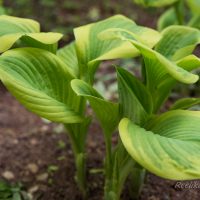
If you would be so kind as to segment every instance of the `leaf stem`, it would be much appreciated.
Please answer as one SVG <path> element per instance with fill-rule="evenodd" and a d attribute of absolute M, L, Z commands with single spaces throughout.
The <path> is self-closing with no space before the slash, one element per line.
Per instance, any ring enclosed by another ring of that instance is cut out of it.
<path fill-rule="evenodd" d="M 112 149 L 111 140 L 111 136 L 110 136 L 111 134 L 106 131 L 104 131 L 105 133 L 104 132 L 105 142 L 106 150 L 105 167 L 105 180 L 104 193 L 105 197 L 104 195 L 105 200 L 111 199 L 109 197 L 110 188 L 112 187 L 111 179 L 112 177 Z"/>
<path fill-rule="evenodd" d="M 67 125 L 69 124 L 65 125 L 71 144 L 75 160 L 76 172 L 75 179 L 82 194 L 83 199 L 87 199 L 87 192 L 86 175 L 86 158 L 85 149 L 85 145 L 80 145 L 79 143 L 80 139 L 76 137 L 76 133 L 73 130 L 73 125 Z M 85 139 L 86 141 L 85 137 L 81 142 L 85 144 Z M 86 134 L 85 135 L 86 137 Z"/>
<path fill-rule="evenodd" d="M 104 195 L 104 199 L 107 200 L 120 200 L 121 193 L 123 189 L 124 183 L 132 170 L 135 164 L 135 162 L 129 155 L 125 149 L 120 139 L 117 146 L 114 150 L 113 153 L 111 147 L 112 147 L 111 142 L 111 138 L 110 134 L 109 134 L 105 136 L 106 146 L 106 150 L 105 171 L 105 180 Z"/>
<path fill-rule="evenodd" d="M 139 197 L 145 177 L 145 169 L 136 163 L 135 163 L 134 167 L 131 168 L 131 172 L 129 176 L 129 180 L 131 183 L 129 188 L 129 192 L 133 200 L 137 200 Z"/>

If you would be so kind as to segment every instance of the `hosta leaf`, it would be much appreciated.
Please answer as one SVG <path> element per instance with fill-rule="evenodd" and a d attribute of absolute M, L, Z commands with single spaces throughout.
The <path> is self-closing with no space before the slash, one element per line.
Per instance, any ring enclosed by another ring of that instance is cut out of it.
<path fill-rule="evenodd" d="M 1 44 L 0 49 L 0 53 L 4 52 L 12 47 L 16 41 L 20 39 L 26 44 L 31 47 L 37 47 L 43 49 L 49 50 L 53 52 L 55 52 L 55 50 L 57 46 L 54 47 L 59 40 L 61 39 L 62 35 L 63 34 L 57 33 L 17 33 L 15 34 L 11 34 L 5 35 L 0 37 L 0 42 Z"/>
<path fill-rule="evenodd" d="M 65 65 L 58 57 L 51 53 L 47 51 L 39 49 L 33 48 L 22 48 L 18 49 L 12 50 L 5 52 L 0 58 L 0 77 L 2 81 L 8 89 L 26 108 L 42 117 L 46 118 L 52 121 L 66 123 L 77 123 L 82 121 L 82 117 L 81 117 L 75 112 L 78 108 L 77 107 L 79 104 L 80 99 L 75 95 L 70 86 L 70 82 L 74 77 L 70 74 Z"/>
<path fill-rule="evenodd" d="M 147 7 L 151 6 L 152 7 L 160 7 L 170 5 L 176 2 L 177 1 L 179 0 L 133 0 L 136 2 L 134 3 L 140 4 Z"/>
<path fill-rule="evenodd" d="M 39 23 L 33 20 L 29 19 L 20 18 L 11 16 L 3 15 L 1 15 L 0 18 L 0 36 L 7 35 L 7 34 L 20 33 L 35 33 L 40 32 L 40 27 Z"/>
<path fill-rule="evenodd" d="M 176 62 L 178 66 L 179 66 L 184 69 L 188 71 L 191 71 L 195 69 L 200 67 L 200 58 L 196 57 L 198 56 L 192 55 L 188 55 L 190 56 L 187 56 L 181 59 Z"/>
<path fill-rule="evenodd" d="M 157 106 L 154 106 L 158 108 L 159 108 L 160 104 L 161 106 L 162 104 L 168 96 L 168 95 L 171 91 L 172 87 L 173 88 L 177 81 L 169 75 L 166 75 L 163 79 L 162 83 L 160 85 L 157 89 L 156 93 L 158 94 L 154 96 L 157 101 Z M 197 57 L 193 55 L 191 55 L 184 57 L 185 58 L 179 60 L 176 62 L 177 66 L 178 66 L 188 71 L 191 71 L 200 67 L 200 59 Z"/>
<path fill-rule="evenodd" d="M 119 129 L 120 135 L 123 143 L 125 147 L 129 153 L 138 163 L 151 172 L 161 177 L 176 180 L 183 180 L 196 179 L 200 178 L 200 132 L 199 134 L 200 126 L 200 111 L 184 111 L 178 110 L 168 112 L 153 120 L 147 130 L 133 123 L 129 119 L 125 118 L 120 122 Z"/>
<path fill-rule="evenodd" d="M 163 75 L 163 72 L 168 73 L 173 77 L 181 82 L 190 84 L 195 82 L 198 80 L 198 76 L 193 74 L 189 73 L 176 65 L 176 64 L 169 59 L 174 54 L 177 49 L 183 48 L 190 45 L 186 44 L 185 46 L 181 44 L 181 45 L 172 40 L 172 44 L 176 45 L 175 46 L 171 45 L 164 45 L 166 42 L 166 38 L 160 40 L 159 44 L 156 47 L 157 51 L 155 51 L 151 49 L 147 46 L 140 42 L 136 40 L 134 35 L 127 31 L 116 29 L 117 30 L 113 30 L 113 38 L 116 37 L 120 38 L 122 40 L 128 41 L 134 45 L 140 52 L 143 56 L 145 61 L 151 62 L 156 62 L 152 65 L 155 65 L 155 63 L 159 64 L 161 66 L 156 68 L 156 67 L 152 68 L 151 67 L 152 71 L 158 71 L 156 72 L 161 74 L 159 75 Z M 156 76 L 159 74 L 154 74 L 154 82 L 156 82 L 156 79 L 160 79 L 162 77 Z M 169 48 L 169 50 L 162 50 L 161 46 L 166 47 L 164 48 Z M 147 65 L 147 69 L 149 69 L 150 68 L 152 64 L 149 63 Z M 192 39 L 195 44 L 196 44 L 200 41 L 199 40 L 195 41 Z M 200 32 L 195 29 L 194 30 L 199 34 L 199 33 Z M 194 46 L 191 42 L 190 46 L 192 45 L 194 50 Z M 149 73 L 148 75 L 153 75 L 153 73 Z M 106 32 L 110 34 L 110 31 L 109 30 Z M 188 40 L 192 37 L 191 36 L 190 34 Z M 165 40 L 165 42 L 162 41 Z M 168 40 L 170 39 L 169 37 Z M 177 48 L 175 47 L 178 46 Z"/>
<path fill-rule="evenodd" d="M 160 85 L 157 89 L 157 95 L 155 95 L 155 97 L 157 100 L 157 106 L 154 106 L 158 108 L 159 108 L 160 104 L 161 106 L 162 104 L 168 96 L 168 95 L 171 91 L 171 90 L 174 86 L 176 84 L 176 80 L 169 75 L 166 75 L 163 79 L 162 83 Z M 193 55 L 191 55 L 184 57 L 185 58 L 179 60 L 176 62 L 177 66 L 178 66 L 188 71 L 191 71 L 200 67 L 200 59 L 197 57 Z"/>
<path fill-rule="evenodd" d="M 57 52 L 58 58 L 59 56 L 68 67 L 69 65 L 69 68 L 71 68 L 73 75 L 77 77 L 79 76 L 79 69 L 77 57 L 75 47 L 75 43 L 73 42 L 68 45 L 67 45 L 64 47 L 58 50 Z"/>
<path fill-rule="evenodd" d="M 108 37 L 113 38 L 117 37 L 122 39 L 121 40 L 129 41 L 131 43 L 139 50 L 143 57 L 145 65 L 144 72 L 145 72 L 146 84 L 154 100 L 154 112 L 156 112 L 168 95 L 171 89 L 175 83 L 175 80 L 188 84 L 194 83 L 198 80 L 198 76 L 188 72 L 189 70 L 189 66 L 185 71 L 184 67 L 180 67 L 173 61 L 170 60 L 178 51 L 180 55 L 175 57 L 183 57 L 183 53 L 185 57 L 187 54 L 185 50 L 194 50 L 195 45 L 198 41 L 195 32 L 198 37 L 198 30 L 189 28 L 193 32 L 190 32 L 194 34 L 192 38 L 190 33 L 187 37 L 183 39 L 187 40 L 182 43 L 178 42 L 181 38 L 179 30 L 180 26 L 175 26 L 177 27 L 171 28 L 172 34 L 168 30 L 169 36 L 166 33 L 164 38 L 159 41 L 159 43 L 156 47 L 156 51 L 151 49 L 140 41 L 138 42 L 138 38 L 134 37 L 136 36 L 127 31 L 117 29 L 113 31 L 112 36 L 109 30 L 107 31 Z M 188 29 L 183 26 L 183 33 L 185 29 L 187 34 Z M 160 47 L 163 46 L 164 50 Z M 187 57 L 187 59 L 192 59 Z M 190 64 L 193 65 L 193 62 Z M 103 33 L 106 34 L 106 32 Z M 168 38 L 168 40 L 165 39 Z M 173 39 L 176 38 L 176 40 Z"/>
<path fill-rule="evenodd" d="M 11 48 L 15 43 L 17 41 L 20 39 L 27 44 L 32 47 L 37 47 L 49 50 L 55 52 L 55 48 L 54 46 L 62 36 L 62 34 L 58 33 L 40 33 L 40 27 L 37 21 L 27 19 L 14 17 L 10 16 L 3 15 L 1 16 L 0 17 L 0 42 L 1 44 L 0 49 L 0 53 L 1 53 Z"/>
<path fill-rule="evenodd" d="M 153 106 L 151 96 L 150 94 L 142 83 L 135 77 L 130 73 L 124 69 L 122 68 L 117 68 L 118 82 L 118 86 L 119 96 L 121 108 L 121 114 L 123 117 L 127 117 L 131 119 L 136 123 L 140 124 L 145 122 L 145 121 L 148 117 L 148 115 L 152 113 Z"/>
<path fill-rule="evenodd" d="M 74 31 L 76 42 L 77 55 L 79 60 L 79 64 L 81 68 L 81 72 L 82 76 L 88 76 L 87 66 L 89 69 L 90 80 L 95 71 L 99 61 L 103 60 L 119 58 L 130 57 L 138 55 L 138 51 L 129 43 L 125 41 L 115 40 L 102 40 L 98 37 L 97 37 L 99 33 L 108 29 L 113 28 L 121 28 L 132 32 L 140 37 L 144 39 L 148 34 L 148 39 L 146 39 L 147 42 L 151 41 L 150 44 L 151 47 L 155 45 L 155 43 L 159 40 L 160 36 L 158 32 L 154 30 L 136 25 L 133 21 L 121 15 L 116 15 L 105 20 L 77 28 Z"/>
<path fill-rule="evenodd" d="M 117 126 L 119 119 L 119 114 L 118 105 L 117 103 L 113 103 L 106 100 L 93 88 L 88 84 L 81 80 L 76 79 L 71 81 L 72 88 L 76 93 L 77 95 L 85 97 L 90 103 L 91 106 L 95 113 L 103 128 L 105 132 L 110 133 L 108 134 L 112 133 Z"/>
<path fill-rule="evenodd" d="M 162 14 L 159 18 L 157 26 L 160 31 L 167 27 L 171 25 L 177 25 L 178 23 L 177 17 L 175 11 L 175 10 L 176 9 L 173 8 L 169 9 Z"/>
<path fill-rule="evenodd" d="M 198 43 L 200 43 L 200 31 L 194 28 L 183 26 L 174 25 L 167 28 L 163 30 L 162 34 L 162 38 L 158 43 L 156 46 L 156 51 L 157 51 L 169 59 L 175 61 L 191 54 L 195 48 Z"/>
<path fill-rule="evenodd" d="M 181 99 L 177 101 L 172 105 L 171 110 L 182 109 L 187 109 L 198 104 L 200 104 L 200 98 L 185 98 Z"/>

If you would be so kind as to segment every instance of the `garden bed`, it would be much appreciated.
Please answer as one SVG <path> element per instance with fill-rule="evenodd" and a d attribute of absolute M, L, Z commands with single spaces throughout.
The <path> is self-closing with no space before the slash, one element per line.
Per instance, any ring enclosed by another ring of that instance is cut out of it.
<path fill-rule="evenodd" d="M 77 200 L 81 198 L 74 180 L 74 174 L 75 170 L 73 157 L 70 145 L 66 134 L 62 132 L 62 128 L 55 124 L 50 124 L 45 122 L 35 115 L 30 113 L 15 100 L 5 89 L 1 89 L 0 110 L 0 179 L 4 179 L 2 175 L 6 172 L 12 173 L 13 177 L 10 177 L 9 181 L 14 183 L 19 182 L 23 184 L 26 191 L 33 194 L 35 200 Z M 176 182 L 161 179 L 151 174 L 148 174 L 143 190 L 140 197 L 141 200 L 198 200 L 200 197 L 200 189 L 183 189 L 175 188 Z M 100 128 L 95 121 L 91 126 L 88 138 L 88 170 L 102 167 L 102 157 L 104 157 L 104 143 Z M 97 174 L 92 174 L 90 173 L 88 178 L 90 183 L 89 200 L 98 200 L 102 199 L 103 193 L 102 189 L 103 183 L 103 177 L 101 173 Z M 123 193 L 123 200 L 129 200 L 127 188 L 126 186 Z M 117 138 L 113 137 L 113 142 L 115 142 Z"/>

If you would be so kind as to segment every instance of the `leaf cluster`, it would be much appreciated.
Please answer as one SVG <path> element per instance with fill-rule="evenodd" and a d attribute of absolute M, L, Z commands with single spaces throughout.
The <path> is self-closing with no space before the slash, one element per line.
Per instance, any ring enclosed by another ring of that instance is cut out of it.
<path fill-rule="evenodd" d="M 190 27 L 175 25 L 169 27 L 160 32 L 149 28 L 138 25 L 133 21 L 121 15 L 117 15 L 104 20 L 74 29 L 75 41 L 58 50 L 57 43 L 62 36 L 58 33 L 41 33 L 38 22 L 28 19 L 24 19 L 8 16 L 0 16 L 0 38 L 2 55 L 0 57 L 0 79 L 12 94 L 30 111 L 48 120 L 64 124 L 70 137 L 74 154 L 77 171 L 76 180 L 85 198 L 87 197 L 85 142 L 89 126 L 93 116 L 87 114 L 86 110 L 88 102 L 101 125 L 106 143 L 106 153 L 104 173 L 105 177 L 105 199 L 119 199 L 125 180 L 130 174 L 134 175 L 135 171 L 144 172 L 143 168 L 163 178 L 182 180 L 195 179 L 200 178 L 200 170 L 199 166 L 200 160 L 199 134 L 200 124 L 200 112 L 187 110 L 200 102 L 199 98 L 188 98 L 179 100 L 172 106 L 170 111 L 162 113 L 161 108 L 167 100 L 176 83 L 192 84 L 199 80 L 199 76 L 191 72 L 200 66 L 200 59 L 192 53 L 200 41 L 200 30 Z M 129 58 L 141 57 L 141 79 L 121 67 L 116 67 L 119 98 L 117 102 L 113 102 L 104 98 L 93 86 L 95 74 L 101 62 L 105 60 Z M 117 128 L 119 123 L 119 137 L 118 145 L 113 147 L 111 142 L 112 134 Z"/>

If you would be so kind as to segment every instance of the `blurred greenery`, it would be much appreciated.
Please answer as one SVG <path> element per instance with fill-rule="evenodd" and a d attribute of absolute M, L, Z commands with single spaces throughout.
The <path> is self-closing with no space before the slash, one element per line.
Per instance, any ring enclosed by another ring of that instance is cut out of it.
<path fill-rule="evenodd" d="M 30 194 L 28 194 L 22 190 L 23 188 L 21 184 L 20 183 L 16 184 L 10 184 L 4 181 L 1 181 L 0 179 L 0 200 L 29 200 L 31 199 L 29 195 Z"/>
<path fill-rule="evenodd" d="M 6 10 L 4 6 L 3 5 L 3 0 L 0 0 L 0 15 L 5 14 L 6 14 Z"/>

